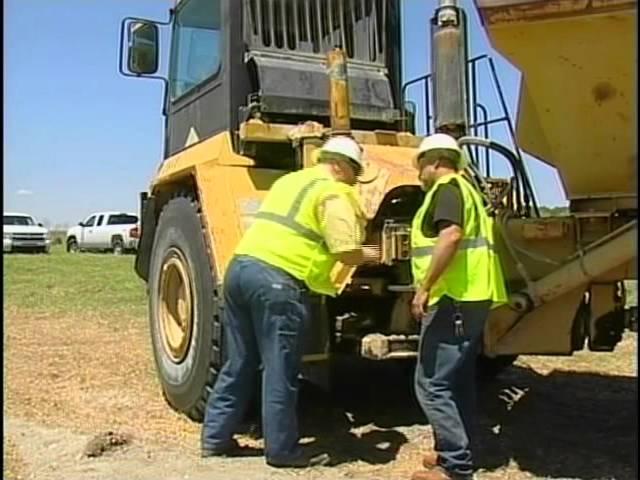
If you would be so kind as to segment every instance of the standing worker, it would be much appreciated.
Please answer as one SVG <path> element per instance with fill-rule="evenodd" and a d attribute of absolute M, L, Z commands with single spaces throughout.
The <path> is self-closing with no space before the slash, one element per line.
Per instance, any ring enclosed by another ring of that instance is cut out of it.
<path fill-rule="evenodd" d="M 239 448 L 233 437 L 249 402 L 256 380 L 256 373 L 262 363 L 262 416 L 266 463 L 275 467 L 306 467 L 329 464 L 330 456 L 305 454 L 298 444 L 299 437 L 296 411 L 298 392 L 298 378 L 302 353 L 302 337 L 310 320 L 308 291 L 335 297 L 337 289 L 331 280 L 330 274 L 337 261 L 353 266 L 378 259 L 380 251 L 371 247 L 362 247 L 363 231 L 362 216 L 354 186 L 363 169 L 362 149 L 358 143 L 346 136 L 337 136 L 328 140 L 319 151 L 318 165 L 288 174 L 276 181 L 266 196 L 253 223 L 241 240 L 228 267 L 224 284 L 224 333 L 227 343 L 227 359 L 209 396 L 202 431 L 202 453 L 204 457 L 233 455 Z"/>
<path fill-rule="evenodd" d="M 506 302 L 506 293 L 501 266 L 494 250 L 493 222 L 486 212 L 481 195 L 461 173 L 466 164 L 466 158 L 455 139 L 445 134 L 435 134 L 424 139 L 416 157 L 416 164 L 426 195 L 423 203 L 413 220 L 411 232 L 412 272 L 416 291 L 411 306 L 414 317 L 422 322 L 415 382 L 416 396 L 434 431 L 435 449 L 423 457 L 423 466 L 428 469 L 415 472 L 411 480 L 464 480 L 473 478 L 471 443 L 473 412 L 475 405 L 475 363 L 482 342 L 484 327 L 490 308 Z"/>

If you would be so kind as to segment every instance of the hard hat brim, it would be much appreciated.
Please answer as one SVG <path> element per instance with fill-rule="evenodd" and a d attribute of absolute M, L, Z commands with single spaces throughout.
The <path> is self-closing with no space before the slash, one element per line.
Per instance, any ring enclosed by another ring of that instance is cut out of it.
<path fill-rule="evenodd" d="M 340 159 L 348 162 L 356 166 L 360 169 L 364 169 L 364 165 L 360 162 L 357 161 L 351 157 L 341 152 L 337 152 L 332 150 L 328 150 L 321 147 L 318 150 L 318 159 L 322 159 L 323 157 L 330 156 L 336 157 Z"/>
<path fill-rule="evenodd" d="M 428 150 L 424 151 L 420 151 L 415 155 L 414 160 L 416 167 L 420 167 L 420 162 L 424 160 L 429 160 L 442 155 L 443 152 L 456 154 L 458 158 L 457 162 L 461 164 L 464 163 L 464 155 L 462 150 L 458 149 L 443 147 L 439 147 L 437 148 L 432 148 Z"/>

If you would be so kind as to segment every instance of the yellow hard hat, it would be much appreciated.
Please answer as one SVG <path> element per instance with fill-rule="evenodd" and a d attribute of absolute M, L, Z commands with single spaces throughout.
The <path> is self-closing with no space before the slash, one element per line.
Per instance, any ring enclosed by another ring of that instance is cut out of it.
<path fill-rule="evenodd" d="M 457 154 L 457 167 L 461 170 L 465 168 L 468 164 L 468 158 L 456 141 L 452 136 L 440 133 L 438 133 L 425 137 L 422 141 L 414 158 L 414 164 L 416 168 L 419 168 L 419 163 L 422 157 L 428 157 L 432 154 L 443 151 L 453 152 Z"/>

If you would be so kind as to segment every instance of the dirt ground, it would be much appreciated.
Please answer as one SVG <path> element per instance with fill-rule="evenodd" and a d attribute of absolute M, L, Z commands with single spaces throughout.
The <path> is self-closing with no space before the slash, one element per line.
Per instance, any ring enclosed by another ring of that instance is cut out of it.
<path fill-rule="evenodd" d="M 11 308 L 5 312 L 5 401 L 4 478 L 14 480 L 118 480 L 192 479 L 251 480 L 295 478 L 373 480 L 408 478 L 432 440 L 430 430 L 412 397 L 408 375 L 396 375 L 386 367 L 353 376 L 330 398 L 308 388 L 303 392 L 300 404 L 301 429 L 306 441 L 331 452 L 338 462 L 336 466 L 297 471 L 266 468 L 262 457 L 202 460 L 198 456 L 200 426 L 171 411 L 164 403 L 155 376 L 145 319 L 134 317 L 111 318 L 30 313 Z M 570 358 L 523 357 L 498 380 L 482 385 L 479 398 L 479 424 L 476 460 L 479 480 L 538 479 L 637 479 L 637 335 L 628 333 L 614 354 L 581 352 Z M 127 443 L 92 459 L 84 454 L 92 437 L 112 431 L 127 437 Z M 260 441 L 247 434 L 239 439 L 246 445 L 260 447 Z"/>

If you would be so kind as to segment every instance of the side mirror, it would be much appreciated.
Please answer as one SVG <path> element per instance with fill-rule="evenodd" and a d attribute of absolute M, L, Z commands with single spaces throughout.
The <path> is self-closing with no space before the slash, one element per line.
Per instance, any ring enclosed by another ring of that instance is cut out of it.
<path fill-rule="evenodd" d="M 158 27 L 154 23 L 138 21 L 128 23 L 128 51 L 127 64 L 128 68 L 132 73 L 140 75 L 149 75 L 154 74 L 158 71 L 159 57 L 159 38 Z"/>
<path fill-rule="evenodd" d="M 78 221 L 78 226 L 84 227 L 84 224 L 81 220 L 79 223 Z"/>
<path fill-rule="evenodd" d="M 39 222 L 38 223 L 37 225 L 40 227 L 44 227 L 43 223 Z"/>

